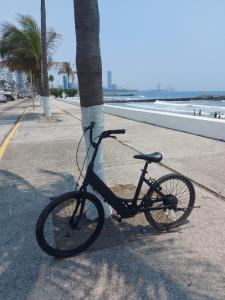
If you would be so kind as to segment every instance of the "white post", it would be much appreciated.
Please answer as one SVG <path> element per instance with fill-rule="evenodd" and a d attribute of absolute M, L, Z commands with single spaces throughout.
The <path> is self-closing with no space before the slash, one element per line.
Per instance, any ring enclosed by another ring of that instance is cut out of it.
<path fill-rule="evenodd" d="M 49 95 L 48 97 L 43 96 L 42 98 L 43 106 L 44 113 L 45 117 L 49 118 L 49 117 L 53 116 L 52 115 L 50 107 L 50 99 Z"/>
<path fill-rule="evenodd" d="M 95 105 L 97 106 L 87 107 L 81 107 L 82 121 L 82 125 L 83 129 L 89 126 L 91 122 L 95 122 L 95 126 L 93 130 L 93 139 L 99 135 L 104 131 L 104 105 Z M 102 144 L 99 148 L 98 153 L 96 157 L 94 169 L 95 172 L 101 180 L 105 180 L 104 171 L 103 151 Z M 87 218 L 91 219 L 95 219 L 96 215 L 96 213 L 93 209 L 93 205 L 89 202 L 86 207 L 86 214 Z M 105 218 L 109 218 L 112 213 L 112 208 L 106 202 L 102 201 L 100 202 L 102 203 L 105 213 Z M 87 166 L 88 166 L 93 154 L 94 149 L 91 145 L 87 159 L 86 167 Z M 85 135 L 85 139 L 86 149 L 88 149 L 90 144 L 89 136 L 89 132 L 88 131 Z M 91 193 L 95 193 L 94 192 L 89 186 L 88 189 Z"/>

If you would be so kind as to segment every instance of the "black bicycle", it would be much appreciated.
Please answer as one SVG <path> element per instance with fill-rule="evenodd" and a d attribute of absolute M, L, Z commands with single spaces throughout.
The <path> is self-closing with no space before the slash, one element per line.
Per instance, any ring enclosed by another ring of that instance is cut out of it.
<path fill-rule="evenodd" d="M 89 131 L 90 143 L 94 149 L 92 158 L 89 164 L 81 187 L 77 190 L 67 193 L 55 198 L 48 204 L 39 216 L 36 227 L 36 238 L 39 245 L 45 252 L 52 256 L 64 258 L 73 256 L 85 250 L 96 240 L 102 229 L 104 222 L 104 210 L 100 199 L 107 202 L 116 213 L 112 216 L 118 221 L 124 219 L 133 217 L 137 214 L 144 213 L 147 220 L 154 228 L 160 231 L 167 231 L 184 223 L 194 207 L 195 199 L 195 191 L 193 185 L 189 179 L 179 174 L 169 174 L 164 176 L 157 180 L 146 177 L 148 165 L 154 162 L 157 163 L 162 160 L 162 155 L 158 152 L 150 154 L 139 154 L 134 156 L 134 158 L 144 160 L 145 164 L 143 169 L 133 199 L 127 199 L 121 198 L 114 194 L 98 176 L 94 173 L 94 164 L 99 147 L 103 139 L 110 137 L 116 138 L 113 135 L 126 133 L 124 129 L 112 130 L 105 131 L 99 136 L 93 140 L 93 133 L 94 123 L 92 123 L 85 131 Z M 140 199 L 139 197 L 143 183 L 147 184 L 149 188 L 145 196 Z M 87 189 L 89 185 L 95 193 L 89 193 Z"/>

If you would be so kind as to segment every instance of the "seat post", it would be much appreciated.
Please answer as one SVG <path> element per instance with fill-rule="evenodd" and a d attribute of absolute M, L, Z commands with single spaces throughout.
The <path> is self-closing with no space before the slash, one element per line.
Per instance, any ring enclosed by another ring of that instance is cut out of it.
<path fill-rule="evenodd" d="M 143 170 L 142 168 L 142 173 L 139 180 L 136 191 L 134 196 L 134 200 L 137 200 L 139 196 L 141 190 L 145 175 L 147 172 L 148 164 L 150 164 L 150 163 L 146 161 Z"/>
<path fill-rule="evenodd" d="M 151 164 L 147 161 L 146 160 L 144 167 L 143 171 L 142 169 L 142 175 L 143 173 L 146 174 L 147 172 L 148 164 Z"/>

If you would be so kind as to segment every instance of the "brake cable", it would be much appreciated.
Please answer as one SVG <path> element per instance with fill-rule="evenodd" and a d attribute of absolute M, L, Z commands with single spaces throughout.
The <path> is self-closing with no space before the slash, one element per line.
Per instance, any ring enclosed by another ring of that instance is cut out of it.
<path fill-rule="evenodd" d="M 86 153 L 85 157 L 83 161 L 82 167 L 80 168 L 78 160 L 78 156 L 79 148 L 81 144 L 82 140 L 84 137 L 86 133 L 89 128 L 85 130 L 82 135 L 79 141 L 76 151 L 76 164 L 78 168 L 79 174 L 79 176 L 75 186 L 75 189 L 76 191 L 79 185 L 79 182 L 82 176 L 83 180 L 84 178 L 83 172 L 86 160 L 87 160 L 88 154 L 92 145 L 91 143 L 90 143 Z M 96 137 L 95 137 L 93 141 L 94 142 L 98 137 L 99 139 L 100 135 Z"/>

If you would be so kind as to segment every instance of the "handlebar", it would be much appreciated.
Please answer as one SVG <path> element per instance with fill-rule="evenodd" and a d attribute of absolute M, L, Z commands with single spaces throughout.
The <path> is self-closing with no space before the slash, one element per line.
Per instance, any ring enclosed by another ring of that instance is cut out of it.
<path fill-rule="evenodd" d="M 116 130 L 112 130 L 104 131 L 108 133 L 108 135 L 115 134 L 125 134 L 126 130 L 125 132 L 125 129 L 114 129 Z"/>
<path fill-rule="evenodd" d="M 97 144 L 100 144 L 101 140 L 101 139 L 109 137 L 114 134 L 125 134 L 125 129 L 121 129 L 109 130 L 102 132 L 100 136 L 99 137 L 99 142 L 96 144 L 93 140 L 93 129 L 95 125 L 95 122 L 91 122 L 90 126 L 86 128 L 85 127 L 85 131 L 90 130 L 90 142 L 94 148 L 95 148 Z"/>
<path fill-rule="evenodd" d="M 114 134 L 125 134 L 125 129 L 116 129 L 114 130 L 109 130 L 102 132 L 101 136 L 99 137 L 104 138 L 105 138 L 109 137 Z"/>

